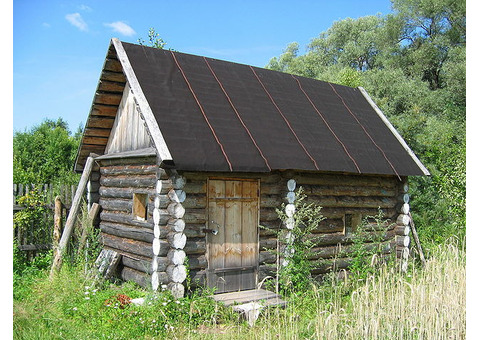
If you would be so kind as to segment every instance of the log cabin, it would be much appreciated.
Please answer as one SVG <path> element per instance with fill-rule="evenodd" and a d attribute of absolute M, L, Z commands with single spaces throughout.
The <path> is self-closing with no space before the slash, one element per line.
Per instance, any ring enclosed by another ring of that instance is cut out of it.
<path fill-rule="evenodd" d="M 256 67 L 122 42 L 114 38 L 110 43 L 76 159 L 75 170 L 82 173 L 88 156 L 95 157 L 95 167 L 90 176 L 87 193 L 89 204 L 98 203 L 101 207 L 99 226 L 104 248 L 113 250 L 121 255 L 119 276 L 155 290 L 166 286 L 177 296 L 183 296 L 187 278 L 194 285 L 205 285 L 215 288 L 218 293 L 251 289 L 273 272 L 271 264 L 279 260 L 272 253 L 279 241 L 274 230 L 289 227 L 280 221 L 276 211 L 284 204 L 291 208 L 295 191 L 302 187 L 307 199 L 320 205 L 325 218 L 315 231 L 317 242 L 314 260 L 322 259 L 312 273 L 317 276 L 333 269 L 348 268 L 348 250 L 352 233 L 365 217 L 377 215 L 379 208 L 390 222 L 383 239 L 385 252 L 406 259 L 409 248 L 409 213 L 408 176 L 430 175 L 426 169 L 363 88 L 353 88 Z"/>

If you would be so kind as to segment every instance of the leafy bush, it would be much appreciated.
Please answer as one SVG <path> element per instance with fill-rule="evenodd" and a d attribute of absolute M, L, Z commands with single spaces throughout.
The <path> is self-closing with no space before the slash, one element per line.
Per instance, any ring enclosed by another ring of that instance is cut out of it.
<path fill-rule="evenodd" d="M 20 230 L 20 233 L 25 232 L 29 227 L 42 221 L 43 221 L 44 216 L 48 211 L 43 193 L 39 192 L 38 190 L 34 189 L 27 194 L 17 199 L 18 204 L 25 208 L 16 213 L 13 218 L 13 223 L 15 229 Z M 39 227 L 34 228 L 35 230 L 39 230 L 41 226 L 37 226 Z"/>
<path fill-rule="evenodd" d="M 313 203 L 307 203 L 305 194 L 301 186 L 295 194 L 294 208 L 294 218 L 288 216 L 286 212 L 286 205 L 283 203 L 281 209 L 276 209 L 277 214 L 284 225 L 291 225 L 290 229 L 286 229 L 274 230 L 279 240 L 285 240 L 284 250 L 280 256 L 284 256 L 283 263 L 279 264 L 278 274 L 280 287 L 284 292 L 299 291 L 304 291 L 310 288 L 312 281 L 311 271 L 315 264 L 310 258 L 313 254 L 312 248 L 316 245 L 312 232 L 324 218 L 321 212 L 321 207 Z"/>

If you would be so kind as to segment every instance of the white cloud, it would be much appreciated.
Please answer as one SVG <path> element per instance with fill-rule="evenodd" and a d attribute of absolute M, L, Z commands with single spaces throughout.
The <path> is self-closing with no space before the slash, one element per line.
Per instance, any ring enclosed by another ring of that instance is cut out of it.
<path fill-rule="evenodd" d="M 70 22 L 70 24 L 71 24 L 76 27 L 82 31 L 86 31 L 88 30 L 88 26 L 79 13 L 71 13 L 73 14 L 68 14 L 65 16 L 66 20 Z"/>
<path fill-rule="evenodd" d="M 132 36 L 136 34 L 132 27 L 131 27 L 127 24 L 121 21 L 116 21 L 118 22 L 107 23 L 103 24 L 106 26 L 112 28 L 114 32 L 117 32 L 123 35 L 128 36 Z"/>
<path fill-rule="evenodd" d="M 79 9 L 84 11 L 91 12 L 92 10 L 92 8 L 86 5 L 83 4 L 79 6 Z"/>

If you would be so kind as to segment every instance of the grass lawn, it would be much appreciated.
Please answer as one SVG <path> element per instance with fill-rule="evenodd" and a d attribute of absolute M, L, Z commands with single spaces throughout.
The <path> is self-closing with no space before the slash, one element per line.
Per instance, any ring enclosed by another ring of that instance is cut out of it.
<path fill-rule="evenodd" d="M 105 283 L 95 286 L 82 267 L 65 267 L 52 282 L 48 277 L 48 270 L 38 270 L 14 276 L 13 331 L 14 339 L 255 339 L 464 339 L 466 332 L 466 254 L 454 244 L 444 244 L 433 250 L 425 268 L 412 267 L 406 274 L 399 273 L 391 266 L 381 267 L 375 275 L 361 281 L 351 278 L 345 281 L 332 281 L 314 285 L 304 292 L 293 292 L 286 298 L 289 303 L 285 309 L 275 308 L 264 310 L 252 328 L 235 313 L 210 299 L 207 293 L 197 293 L 175 301 L 167 292 L 152 293 L 130 283 L 118 284 Z M 128 300 L 140 297 L 146 298 L 144 306 L 136 306 Z"/>

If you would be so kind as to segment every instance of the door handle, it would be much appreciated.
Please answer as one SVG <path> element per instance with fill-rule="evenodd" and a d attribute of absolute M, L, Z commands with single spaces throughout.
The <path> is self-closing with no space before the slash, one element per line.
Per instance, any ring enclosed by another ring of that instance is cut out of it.
<path fill-rule="evenodd" d="M 216 229 L 205 229 L 205 232 L 209 232 L 213 234 L 213 235 L 217 235 L 219 231 L 219 228 L 221 228 L 221 225 L 216 222 L 212 220 L 211 219 L 210 224 L 212 224 L 216 226 Z"/>

